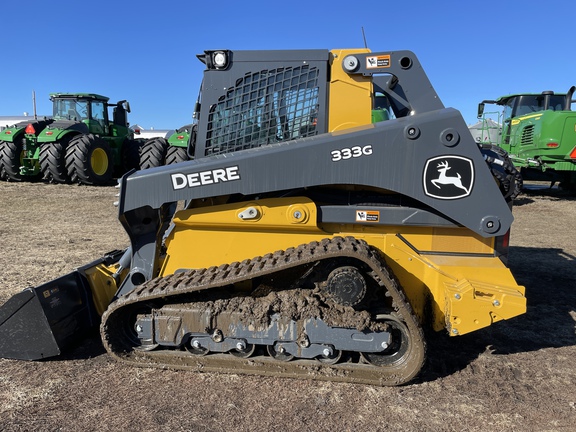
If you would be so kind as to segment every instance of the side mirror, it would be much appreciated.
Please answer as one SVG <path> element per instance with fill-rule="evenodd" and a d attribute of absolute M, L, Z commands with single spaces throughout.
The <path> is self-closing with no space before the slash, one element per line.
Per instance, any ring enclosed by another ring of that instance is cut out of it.
<path fill-rule="evenodd" d="M 482 102 L 483 103 L 479 103 L 478 107 L 478 111 L 477 118 L 481 118 L 483 114 L 485 106 L 486 105 Z"/>

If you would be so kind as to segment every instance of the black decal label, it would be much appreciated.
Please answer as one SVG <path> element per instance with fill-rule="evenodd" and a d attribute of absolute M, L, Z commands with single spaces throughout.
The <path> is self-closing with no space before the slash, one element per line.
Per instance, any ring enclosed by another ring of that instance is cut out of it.
<path fill-rule="evenodd" d="M 423 177 L 423 185 L 425 194 L 431 197 L 439 199 L 448 200 L 462 198 L 470 195 L 474 184 L 474 168 L 472 160 L 461 156 L 447 156 L 440 156 L 427 160 L 424 170 Z"/>

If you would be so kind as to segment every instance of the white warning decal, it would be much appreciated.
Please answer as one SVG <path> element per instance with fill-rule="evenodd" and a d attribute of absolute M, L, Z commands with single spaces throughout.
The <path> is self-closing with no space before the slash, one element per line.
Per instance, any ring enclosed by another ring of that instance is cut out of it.
<path fill-rule="evenodd" d="M 390 55 L 378 55 L 376 56 L 368 56 L 366 59 L 366 68 L 368 69 L 379 68 L 386 68 L 390 67 Z"/>
<path fill-rule="evenodd" d="M 359 210 L 357 211 L 356 212 L 356 221 L 359 222 L 379 222 L 380 216 L 380 211 Z"/>

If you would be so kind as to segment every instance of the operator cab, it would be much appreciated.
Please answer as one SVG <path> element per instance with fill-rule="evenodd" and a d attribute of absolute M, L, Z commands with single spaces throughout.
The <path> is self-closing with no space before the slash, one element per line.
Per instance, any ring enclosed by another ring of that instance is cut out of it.
<path fill-rule="evenodd" d="M 108 98 L 96 95 L 70 94 L 57 93 L 49 95 L 53 103 L 53 115 L 54 119 L 66 120 L 85 123 L 91 133 L 98 134 L 107 134 L 108 124 L 107 102 Z"/>
<path fill-rule="evenodd" d="M 545 91 L 540 94 L 514 94 L 501 97 L 495 100 L 484 100 L 478 106 L 478 118 L 482 118 L 484 112 L 485 104 L 493 104 L 503 106 L 503 118 L 505 122 L 510 120 L 510 119 L 546 110 L 557 111 L 571 111 L 572 105 L 576 100 L 572 100 L 576 87 L 572 86 L 566 94 L 556 94 L 552 91 Z"/>
<path fill-rule="evenodd" d="M 504 118 L 506 119 L 518 117 L 546 110 L 559 111 L 564 110 L 566 105 L 566 94 L 555 94 L 551 91 L 546 91 L 541 94 L 528 94 L 511 96 L 506 99 L 504 104 Z"/>

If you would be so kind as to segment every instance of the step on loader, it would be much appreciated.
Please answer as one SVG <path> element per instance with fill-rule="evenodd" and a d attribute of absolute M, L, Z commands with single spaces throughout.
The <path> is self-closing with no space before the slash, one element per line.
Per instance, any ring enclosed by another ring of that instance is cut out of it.
<path fill-rule="evenodd" d="M 126 174 L 119 182 L 118 218 L 131 239 L 126 251 L 115 251 L 57 280 L 21 292 L 0 309 L 0 356 L 21 359 L 41 359 L 60 354 L 71 342 L 99 324 L 103 346 L 116 359 L 133 365 L 340 381 L 378 385 L 400 385 L 415 378 L 426 359 L 425 327 L 458 337 L 526 312 L 524 288 L 518 285 L 507 266 L 508 244 L 517 179 L 505 154 L 480 148 L 472 137 L 459 111 L 443 106 L 416 56 L 410 51 L 374 52 L 364 48 L 331 50 L 242 51 L 212 50 L 197 56 L 206 66 L 188 150 L 192 160 Z"/>

